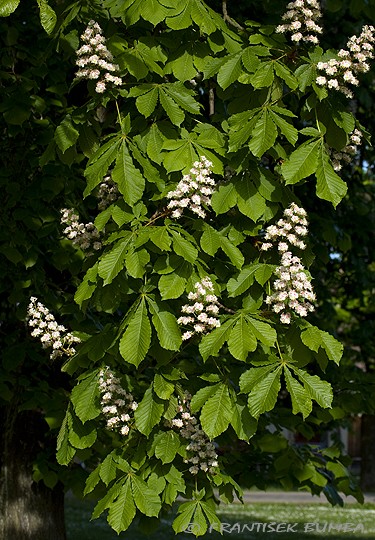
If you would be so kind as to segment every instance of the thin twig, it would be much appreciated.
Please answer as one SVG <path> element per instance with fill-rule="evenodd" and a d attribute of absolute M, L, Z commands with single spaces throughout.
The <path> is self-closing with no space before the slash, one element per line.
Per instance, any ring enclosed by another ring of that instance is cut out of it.
<path fill-rule="evenodd" d="M 243 27 L 229 16 L 228 14 L 227 7 L 227 0 L 222 0 L 222 8 L 224 21 L 226 21 L 226 22 L 239 30 L 243 31 L 246 29 Z"/>
<path fill-rule="evenodd" d="M 228 308 L 220 303 L 218 302 L 215 303 L 220 307 L 220 308 L 229 313 L 235 314 L 237 312 L 233 310 L 229 308 Z"/>
<path fill-rule="evenodd" d="M 209 116 L 211 116 L 215 114 L 215 95 L 213 86 L 210 85 L 209 92 Z"/>

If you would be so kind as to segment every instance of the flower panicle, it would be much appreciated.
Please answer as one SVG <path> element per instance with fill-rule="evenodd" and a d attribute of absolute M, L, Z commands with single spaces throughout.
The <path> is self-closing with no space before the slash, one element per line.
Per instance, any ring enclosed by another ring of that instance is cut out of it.
<path fill-rule="evenodd" d="M 353 98 L 353 92 L 347 85 L 358 86 L 359 84 L 358 74 L 369 72 L 370 66 L 369 61 L 374 57 L 373 53 L 375 38 L 375 27 L 366 25 L 359 36 L 352 36 L 347 43 L 347 49 L 341 49 L 337 54 L 337 58 L 333 58 L 325 62 L 318 62 L 317 69 L 323 73 L 316 78 L 316 84 L 320 86 L 325 86 L 329 89 L 333 89 L 342 93 L 348 98 Z"/>
<path fill-rule="evenodd" d="M 334 150 L 328 147 L 328 151 L 330 155 L 332 163 L 333 168 L 337 173 L 342 169 L 343 165 L 351 163 L 354 157 L 358 151 L 358 146 L 361 145 L 362 141 L 363 134 L 359 129 L 355 129 L 349 136 L 349 143 L 343 148 L 339 151 Z"/>
<path fill-rule="evenodd" d="M 316 45 L 320 42 L 317 35 L 322 33 L 322 27 L 317 24 L 317 22 L 322 16 L 319 3 L 317 0 L 296 0 L 287 4 L 287 10 L 282 17 L 284 22 L 276 28 L 276 33 L 290 33 L 292 41 L 298 44 L 302 41 Z"/>
<path fill-rule="evenodd" d="M 185 463 L 190 465 L 189 471 L 193 476 L 202 471 L 209 474 L 215 474 L 218 470 L 219 466 L 218 459 L 214 444 L 210 441 L 206 434 L 202 429 L 196 417 L 191 414 L 190 406 L 191 396 L 185 392 L 185 396 L 179 400 L 177 413 L 170 423 L 172 427 L 178 429 L 181 436 L 189 441 L 186 448 L 188 452 L 187 456 L 184 460 Z"/>
<path fill-rule="evenodd" d="M 192 329 L 185 332 L 182 336 L 182 340 L 188 340 L 195 334 L 204 334 L 212 329 L 220 326 L 220 321 L 216 316 L 219 312 L 218 297 L 213 294 L 214 288 L 211 279 L 207 276 L 199 282 L 195 283 L 194 287 L 195 291 L 188 294 L 188 298 L 190 303 L 182 306 L 181 310 L 184 315 L 178 318 L 177 322 L 181 325 L 192 325 Z"/>
<path fill-rule="evenodd" d="M 134 418 L 134 411 L 138 408 L 138 403 L 134 400 L 133 395 L 122 387 L 120 379 L 116 376 L 110 368 L 107 366 L 99 371 L 99 388 L 101 395 L 101 404 L 102 412 L 106 420 L 106 428 L 112 431 L 117 431 L 120 435 L 125 436 L 129 434 Z"/>
<path fill-rule="evenodd" d="M 199 161 L 194 162 L 193 166 L 188 174 L 183 176 L 182 180 L 178 184 L 176 189 L 167 193 L 167 197 L 170 201 L 166 207 L 171 210 L 171 217 L 176 219 L 181 217 L 185 208 L 190 210 L 202 218 L 206 218 L 206 213 L 202 205 L 211 206 L 211 196 L 214 192 L 215 188 L 215 181 L 211 176 L 212 163 L 205 156 L 201 156 Z"/>
<path fill-rule="evenodd" d="M 275 241 L 278 241 L 278 250 L 281 256 L 280 264 L 275 271 L 276 278 L 273 284 L 275 292 L 266 297 L 265 301 L 275 313 L 279 314 L 281 323 L 290 324 L 293 313 L 301 317 L 305 317 L 311 312 L 315 310 L 313 303 L 316 299 L 311 282 L 311 278 L 298 256 L 292 255 L 291 246 L 296 247 L 302 250 L 306 249 L 306 245 L 303 239 L 308 235 L 308 223 L 305 210 L 293 202 L 289 207 L 284 210 L 284 217 L 275 224 L 266 228 L 265 241 L 260 249 L 266 251 L 273 247 Z"/>
<path fill-rule="evenodd" d="M 83 79 L 92 80 L 96 81 L 95 91 L 100 94 L 104 93 L 109 86 L 121 86 L 123 83 L 122 78 L 118 76 L 119 66 L 113 63 L 113 57 L 106 45 L 106 41 L 101 28 L 97 22 L 90 20 L 86 29 L 80 37 L 84 44 L 76 51 L 77 57 L 76 64 L 79 69 L 76 74 L 76 78 Z"/>
<path fill-rule="evenodd" d="M 101 249 L 102 245 L 100 238 L 100 233 L 92 222 L 85 224 L 80 222 L 78 214 L 77 215 L 73 209 L 62 208 L 61 211 L 61 215 L 60 222 L 66 226 L 63 233 L 74 245 L 78 247 L 88 255 L 92 254 L 92 250 L 97 251 Z"/>
<path fill-rule="evenodd" d="M 80 339 L 71 333 L 62 325 L 58 324 L 53 314 L 35 297 L 31 297 L 27 310 L 27 321 L 28 325 L 31 329 L 31 336 L 39 339 L 42 345 L 43 349 L 51 348 L 50 358 L 53 360 L 57 358 L 65 355 L 69 357 L 74 355 L 76 351 L 73 344 L 80 343 Z"/>

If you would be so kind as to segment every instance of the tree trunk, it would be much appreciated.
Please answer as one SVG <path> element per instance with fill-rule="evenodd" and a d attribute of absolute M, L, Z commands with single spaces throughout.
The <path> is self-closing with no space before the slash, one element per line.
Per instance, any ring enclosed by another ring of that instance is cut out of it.
<path fill-rule="evenodd" d="M 375 458 L 374 454 L 375 444 L 375 415 L 362 415 L 361 428 L 361 489 L 365 492 L 375 492 Z"/>
<path fill-rule="evenodd" d="M 66 540 L 64 517 L 64 492 L 60 483 L 54 489 L 50 489 L 41 481 L 37 483 L 32 480 L 32 468 L 33 462 L 39 452 L 45 447 L 47 440 L 45 436 L 47 425 L 39 414 L 33 411 L 25 411 L 19 412 L 14 408 L 10 406 L 0 408 L 0 423 L 2 431 L 2 439 L 0 443 L 0 536 L 1 540 Z"/>

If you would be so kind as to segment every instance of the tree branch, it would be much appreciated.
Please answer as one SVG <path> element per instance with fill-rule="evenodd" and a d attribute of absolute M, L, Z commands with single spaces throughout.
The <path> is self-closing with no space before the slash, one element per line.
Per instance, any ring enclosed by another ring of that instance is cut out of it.
<path fill-rule="evenodd" d="M 227 7 L 227 0 L 222 0 L 222 8 L 224 21 L 231 25 L 237 29 L 243 31 L 246 29 L 243 27 L 229 16 L 228 14 Z"/>

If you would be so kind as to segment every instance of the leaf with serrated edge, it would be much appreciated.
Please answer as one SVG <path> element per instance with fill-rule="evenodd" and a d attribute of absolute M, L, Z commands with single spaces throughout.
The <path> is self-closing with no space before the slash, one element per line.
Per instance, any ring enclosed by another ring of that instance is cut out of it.
<path fill-rule="evenodd" d="M 332 388 L 329 382 L 324 381 L 317 376 L 308 374 L 307 372 L 298 368 L 291 366 L 291 367 L 298 377 L 303 383 L 305 388 L 310 395 L 321 407 L 326 408 L 330 408 L 332 403 L 333 395 Z"/>
<path fill-rule="evenodd" d="M 284 374 L 286 382 L 286 386 L 289 393 L 291 397 L 292 403 L 292 408 L 293 414 L 297 414 L 301 412 L 304 419 L 311 413 L 312 409 L 312 403 L 310 395 L 305 389 L 292 375 L 290 371 L 286 365 L 284 368 Z"/>
<path fill-rule="evenodd" d="M 203 429 L 208 436 L 211 439 L 216 437 L 226 430 L 231 419 L 232 413 L 232 406 L 227 385 L 223 383 L 218 386 L 218 387 L 214 395 L 209 398 L 202 408 L 200 418 L 201 424 Z"/>
<path fill-rule="evenodd" d="M 253 352 L 257 347 L 257 341 L 249 328 L 247 323 L 242 314 L 232 329 L 229 336 L 228 341 L 228 348 L 231 353 L 237 360 L 246 361 L 249 352 Z"/>
<path fill-rule="evenodd" d="M 251 415 L 255 418 L 257 418 L 263 413 L 272 410 L 276 403 L 281 386 L 280 382 L 280 378 L 282 366 L 279 366 L 265 377 L 253 387 L 248 399 L 248 404 Z"/>
<path fill-rule="evenodd" d="M 111 527 L 119 534 L 121 532 L 127 530 L 135 517 L 136 511 L 130 485 L 130 479 L 127 479 L 125 483 L 121 488 L 119 495 L 116 501 L 109 505 L 108 522 Z"/>
<path fill-rule="evenodd" d="M 134 414 L 136 423 L 136 426 L 140 432 L 148 437 L 154 427 L 154 426 L 158 424 L 161 418 L 164 408 L 163 402 L 155 395 L 153 393 L 152 388 L 148 388 L 145 393 Z"/>
<path fill-rule="evenodd" d="M 147 354 L 151 341 L 151 326 L 147 314 L 147 310 L 145 301 L 143 298 L 136 311 L 130 320 L 129 324 L 120 341 L 119 348 L 121 356 L 123 357 L 125 361 L 138 367 Z"/>

